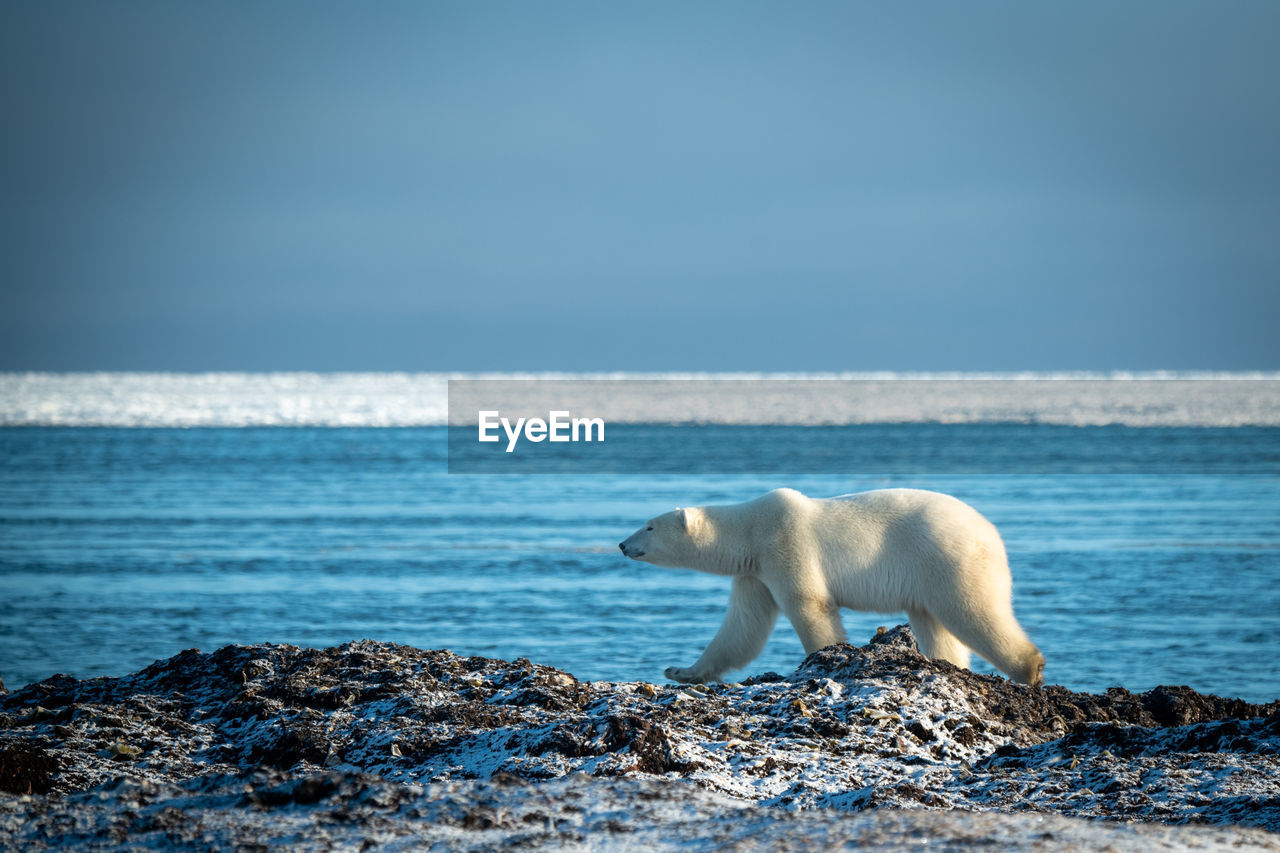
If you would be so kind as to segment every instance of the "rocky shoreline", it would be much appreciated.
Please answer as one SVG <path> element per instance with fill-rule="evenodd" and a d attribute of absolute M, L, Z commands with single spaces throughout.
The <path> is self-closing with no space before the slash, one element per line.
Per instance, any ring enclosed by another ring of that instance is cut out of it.
<path fill-rule="evenodd" d="M 765 674 L 739 684 L 699 687 L 579 681 L 566 673 L 524 660 L 508 662 L 368 641 L 320 650 L 280 645 L 230 646 L 207 654 L 192 649 L 127 677 L 78 680 L 60 675 L 0 696 L 0 847 L 150 849 L 200 844 L 216 848 L 288 845 L 306 848 L 443 845 L 448 849 L 491 849 L 508 845 L 603 848 L 779 849 L 846 842 L 891 850 L 922 841 L 956 850 L 994 842 L 1017 850 L 1109 845 L 1119 849 L 1280 847 L 1280 703 L 1257 705 L 1174 687 L 1084 695 L 1054 686 L 1035 689 L 924 659 L 906 628 L 899 626 L 861 647 L 833 646 L 811 655 L 790 675 Z"/>

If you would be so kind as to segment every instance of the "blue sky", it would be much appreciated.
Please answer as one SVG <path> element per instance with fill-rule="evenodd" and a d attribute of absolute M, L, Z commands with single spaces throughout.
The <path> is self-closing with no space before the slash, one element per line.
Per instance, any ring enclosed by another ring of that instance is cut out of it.
<path fill-rule="evenodd" d="M 193 3 L 165 2 L 7 2 L 0 13 L 0 87 L 6 126 L 0 137 L 0 369 L 312 370 L 663 369 L 762 370 L 1280 369 L 1280 63 L 1280 5 L 1273 3 L 876 3 Z"/>

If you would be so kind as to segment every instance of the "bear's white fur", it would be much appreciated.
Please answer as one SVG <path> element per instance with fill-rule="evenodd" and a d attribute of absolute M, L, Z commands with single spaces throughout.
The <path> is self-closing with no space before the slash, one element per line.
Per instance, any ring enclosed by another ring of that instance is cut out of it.
<path fill-rule="evenodd" d="M 680 509 L 656 517 L 619 545 L 625 556 L 660 566 L 691 569 L 733 577 L 729 608 L 721 628 L 693 667 L 666 669 L 667 678 L 686 683 L 718 680 L 726 671 L 743 667 L 761 652 L 781 611 L 789 617 L 807 653 L 846 640 L 838 608 L 878 612 L 906 611 L 922 653 L 968 667 L 971 648 L 1015 680 L 1038 686 L 1042 680 L 1044 658 L 1016 621 L 1012 610 L 1010 574 L 1003 542 L 994 526 L 968 504 L 945 494 L 913 489 L 884 489 L 826 499 L 811 499 L 792 489 L 779 489 L 741 504 Z"/>

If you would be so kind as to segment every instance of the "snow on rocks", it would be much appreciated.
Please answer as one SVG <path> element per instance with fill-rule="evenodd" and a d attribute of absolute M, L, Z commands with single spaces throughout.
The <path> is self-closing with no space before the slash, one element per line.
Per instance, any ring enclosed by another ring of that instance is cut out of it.
<path fill-rule="evenodd" d="M 1137 695 L 1118 688 L 1095 695 L 1026 687 L 922 658 L 904 626 L 859 647 L 833 646 L 810 655 L 792 675 L 765 674 L 735 685 L 670 686 L 641 683 L 584 683 L 550 667 L 363 641 L 321 651 L 282 645 L 230 646 L 208 654 L 190 650 L 125 678 L 80 681 L 60 675 L 0 698 L 0 846 L 58 846 L 64 836 L 120 845 L 140 838 L 228 845 L 294 827 L 299 844 L 347 843 L 328 816 L 341 811 L 379 839 L 443 840 L 450 846 L 493 844 L 498 830 L 560 845 L 570 840 L 619 848 L 618 832 L 646 848 L 647 811 L 666 801 L 669 822 L 707 821 L 729 809 L 764 828 L 781 819 L 797 833 L 852 833 L 956 831 L 1009 843 L 1017 827 L 1071 837 L 1071 816 L 1234 827 L 1185 837 L 1166 826 L 1131 836 L 1134 850 L 1169 843 L 1243 843 L 1280 850 L 1280 702 L 1260 706 L 1167 686 Z M 1089 823 L 1122 848 L 1130 835 Z M 729 830 L 708 824 L 685 839 Z M 566 798 L 588 804 L 567 813 Z"/>

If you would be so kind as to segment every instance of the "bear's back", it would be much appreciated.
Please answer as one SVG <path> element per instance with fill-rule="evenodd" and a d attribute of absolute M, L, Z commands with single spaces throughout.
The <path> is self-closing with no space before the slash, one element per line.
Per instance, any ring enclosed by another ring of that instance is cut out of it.
<path fill-rule="evenodd" d="M 865 531 L 896 528 L 915 536 L 924 535 L 945 541 L 955 536 L 968 539 L 976 532 L 981 536 L 998 535 L 990 522 L 971 506 L 955 497 L 934 491 L 905 488 L 891 488 L 848 494 L 814 501 L 829 523 L 842 523 L 855 526 Z"/>

